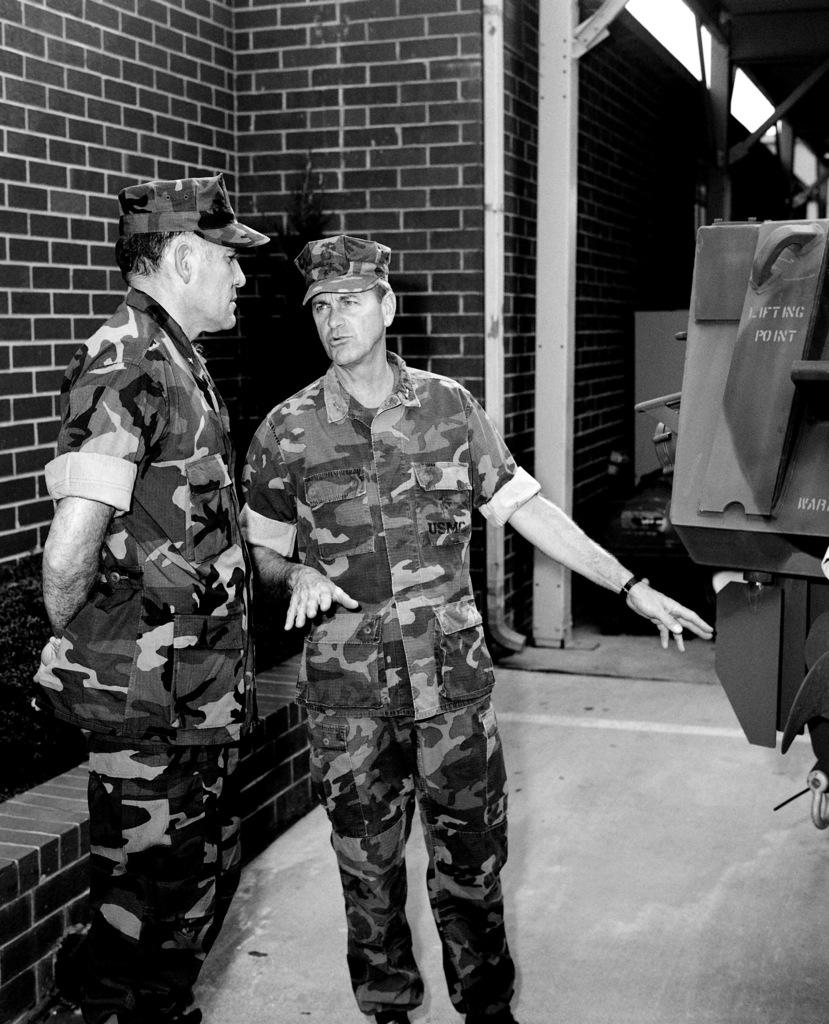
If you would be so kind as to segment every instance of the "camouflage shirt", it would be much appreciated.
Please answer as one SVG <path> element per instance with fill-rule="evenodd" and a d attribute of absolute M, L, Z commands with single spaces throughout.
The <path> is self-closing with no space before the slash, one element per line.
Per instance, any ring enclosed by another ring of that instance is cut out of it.
<path fill-rule="evenodd" d="M 539 484 L 517 466 L 485 412 L 465 388 L 449 378 L 409 368 L 396 356 L 388 355 L 397 376 L 394 391 L 375 414 L 367 414 L 341 386 L 333 365 L 325 376 L 274 409 L 259 428 L 249 450 L 243 480 L 247 502 L 241 517 L 248 540 L 289 557 L 298 541 L 299 560 L 328 576 L 361 604 L 357 612 L 337 606 L 317 621 L 306 639 L 297 700 L 308 707 L 375 715 L 412 714 L 419 720 L 479 699 L 493 687 L 493 671 L 469 577 L 469 547 L 474 507 L 501 524 L 539 489 Z"/>
<path fill-rule="evenodd" d="M 237 741 L 254 716 L 253 667 L 248 632 L 249 568 L 239 526 L 227 411 L 202 360 L 179 327 L 148 295 L 133 289 L 111 319 L 78 351 L 66 371 L 61 397 L 62 417 L 57 456 L 46 468 L 47 487 L 54 500 L 69 496 L 93 499 L 116 508 L 103 547 L 99 576 L 87 601 L 67 625 L 56 658 L 38 672 L 39 703 L 63 719 L 98 733 L 177 744 L 218 744 Z"/>

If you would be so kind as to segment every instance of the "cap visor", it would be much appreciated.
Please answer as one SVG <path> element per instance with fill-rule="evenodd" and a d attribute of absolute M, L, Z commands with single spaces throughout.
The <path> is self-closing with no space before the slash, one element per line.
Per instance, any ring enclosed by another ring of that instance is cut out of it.
<path fill-rule="evenodd" d="M 308 289 L 303 300 L 303 306 L 314 296 L 321 293 L 357 293 L 371 290 L 377 284 L 385 279 L 377 275 L 362 276 L 352 275 L 345 275 L 337 277 L 331 277 L 314 282 Z"/>
<path fill-rule="evenodd" d="M 218 244 L 238 248 L 250 248 L 268 243 L 271 239 L 267 236 L 246 225 L 234 222 L 220 228 L 204 230 L 196 232 L 209 241 Z"/>

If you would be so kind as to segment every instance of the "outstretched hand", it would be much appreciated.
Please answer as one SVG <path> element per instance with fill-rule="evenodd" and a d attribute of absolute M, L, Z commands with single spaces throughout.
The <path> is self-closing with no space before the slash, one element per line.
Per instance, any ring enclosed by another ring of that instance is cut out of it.
<path fill-rule="evenodd" d="M 713 636 L 713 628 L 693 611 L 685 607 L 675 600 L 650 587 L 647 580 L 642 580 L 631 587 L 626 599 L 628 607 L 641 616 L 648 619 L 656 625 L 659 631 L 662 647 L 667 649 L 672 635 L 679 650 L 684 651 L 683 629 L 688 629 L 703 639 L 710 640 Z"/>
<path fill-rule="evenodd" d="M 360 603 L 350 597 L 347 593 L 318 571 L 308 566 L 301 566 L 292 574 L 290 583 L 291 595 L 284 628 L 288 630 L 294 627 L 300 628 L 305 625 L 306 621 L 312 619 L 320 612 L 328 611 L 335 602 L 350 610 L 356 610 Z"/>

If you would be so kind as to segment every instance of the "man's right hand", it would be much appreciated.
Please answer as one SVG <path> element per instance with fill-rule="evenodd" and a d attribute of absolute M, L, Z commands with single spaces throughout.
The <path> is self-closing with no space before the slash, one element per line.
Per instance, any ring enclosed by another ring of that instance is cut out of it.
<path fill-rule="evenodd" d="M 52 661 L 58 656 L 60 647 L 60 639 L 53 635 L 49 639 L 42 650 L 40 661 L 41 668 L 47 668 Z"/>
<path fill-rule="evenodd" d="M 308 566 L 299 566 L 291 572 L 289 584 L 291 596 L 284 627 L 286 631 L 294 627 L 301 628 L 307 621 L 315 618 L 318 613 L 328 611 L 335 601 L 350 610 L 356 610 L 360 603 L 350 597 L 347 593 L 318 571 Z"/>

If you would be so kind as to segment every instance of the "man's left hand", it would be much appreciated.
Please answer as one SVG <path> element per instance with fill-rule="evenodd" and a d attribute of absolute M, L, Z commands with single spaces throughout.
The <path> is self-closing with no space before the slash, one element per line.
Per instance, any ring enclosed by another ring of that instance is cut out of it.
<path fill-rule="evenodd" d="M 683 629 L 688 629 L 703 639 L 710 640 L 713 636 L 714 629 L 698 615 L 675 600 L 650 587 L 646 579 L 633 585 L 627 595 L 626 604 L 639 615 L 652 621 L 659 630 L 662 647 L 667 649 L 672 635 L 679 650 L 684 651 Z"/>

